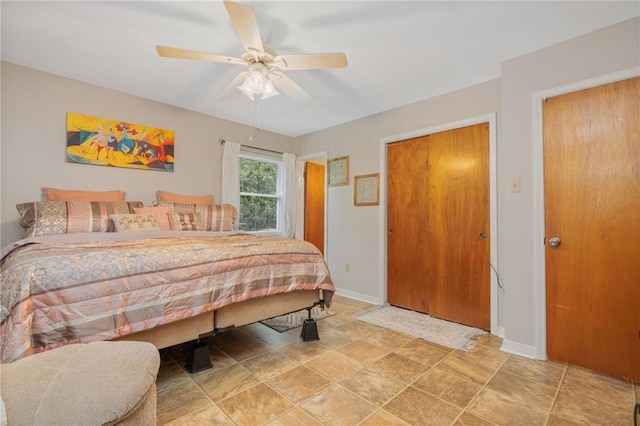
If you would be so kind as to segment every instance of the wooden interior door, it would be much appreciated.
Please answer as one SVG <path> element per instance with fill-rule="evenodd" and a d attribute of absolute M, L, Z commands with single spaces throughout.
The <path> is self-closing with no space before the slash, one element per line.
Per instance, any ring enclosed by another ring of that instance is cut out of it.
<path fill-rule="evenodd" d="M 325 233 L 324 226 L 325 220 L 324 216 L 325 208 L 325 169 L 324 165 L 311 162 L 305 162 L 305 173 L 304 228 L 304 240 L 313 243 L 324 255 L 324 239 Z"/>
<path fill-rule="evenodd" d="M 388 148 L 388 204 L 387 283 L 389 303 L 422 312 L 441 318 L 485 329 L 490 329 L 490 277 L 489 254 L 490 246 L 489 211 L 489 123 L 482 124 L 446 131 L 407 141 L 390 144 Z"/>
<path fill-rule="evenodd" d="M 429 144 L 429 208 L 427 216 L 430 266 L 427 278 L 431 288 L 430 315 L 485 329 L 490 329 L 490 314 L 489 217 L 490 206 L 489 195 L 489 123 L 484 123 L 432 135 Z"/>
<path fill-rule="evenodd" d="M 627 80 L 547 99 L 543 106 L 544 132 L 544 159 L 547 351 L 550 358 L 568 362 L 620 377 L 640 381 L 640 107 L 640 78 Z M 552 247 L 551 238 L 559 238 L 560 244 Z"/>
<path fill-rule="evenodd" d="M 428 136 L 394 143 L 387 145 L 387 300 L 389 304 L 429 314 L 429 292 L 427 279 L 428 265 L 428 235 L 425 218 L 428 207 L 428 190 L 425 173 L 428 168 Z"/>

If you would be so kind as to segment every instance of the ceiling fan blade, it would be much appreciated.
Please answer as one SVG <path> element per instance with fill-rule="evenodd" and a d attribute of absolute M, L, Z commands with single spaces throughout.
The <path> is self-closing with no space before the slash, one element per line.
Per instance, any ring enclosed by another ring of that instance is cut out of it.
<path fill-rule="evenodd" d="M 281 69 L 288 70 L 321 69 L 328 68 L 343 68 L 348 66 L 348 62 L 345 53 L 324 53 L 322 54 L 310 54 L 288 55 L 279 55 L 274 60 L 274 65 Z"/>
<path fill-rule="evenodd" d="M 160 57 L 163 57 L 198 60 L 213 62 L 231 63 L 238 64 L 246 64 L 242 59 L 233 57 L 208 53 L 189 50 L 159 45 L 155 47 Z"/>
<path fill-rule="evenodd" d="M 237 86 L 240 86 L 249 73 L 245 71 L 237 75 L 232 82 L 221 91 L 218 96 L 218 99 L 225 99 L 230 98 L 240 93 Z"/>
<path fill-rule="evenodd" d="M 315 101 L 315 98 L 309 94 L 292 80 L 283 74 L 278 72 L 270 72 L 268 77 L 273 83 L 275 87 L 300 104 L 306 105 Z"/>
<path fill-rule="evenodd" d="M 224 1 L 224 4 L 241 41 L 246 51 L 258 53 L 263 53 L 264 49 L 261 36 L 258 27 L 253 8 L 249 6 L 243 5 L 229 1 Z"/>

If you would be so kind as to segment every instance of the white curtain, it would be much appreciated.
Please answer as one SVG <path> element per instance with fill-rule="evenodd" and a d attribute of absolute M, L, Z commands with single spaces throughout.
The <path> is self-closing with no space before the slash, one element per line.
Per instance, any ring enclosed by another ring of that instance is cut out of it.
<path fill-rule="evenodd" d="M 238 168 L 239 160 L 239 156 L 241 145 L 236 143 L 225 141 L 223 145 L 222 164 L 222 195 L 221 204 L 232 204 L 239 212 L 240 204 L 240 200 L 239 173 Z M 234 229 L 238 229 L 238 222 L 239 218 L 236 218 L 236 223 L 234 223 Z"/>
<path fill-rule="evenodd" d="M 297 208 L 297 194 L 298 188 L 297 184 L 296 163 L 296 158 L 295 154 L 287 153 L 283 153 L 284 175 L 284 223 L 283 225 L 284 237 L 289 238 L 295 238 Z"/>

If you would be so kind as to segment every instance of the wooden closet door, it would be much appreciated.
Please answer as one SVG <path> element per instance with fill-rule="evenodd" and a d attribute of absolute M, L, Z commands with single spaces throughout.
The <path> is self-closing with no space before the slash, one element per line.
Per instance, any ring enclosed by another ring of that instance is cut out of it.
<path fill-rule="evenodd" d="M 387 275 L 387 300 L 389 304 L 425 313 L 429 313 L 429 295 L 427 278 L 428 234 L 425 218 L 428 207 L 428 190 L 425 173 L 428 167 L 428 136 L 415 139 L 389 144 L 387 148 Z"/>
<path fill-rule="evenodd" d="M 489 202 L 489 135 L 488 122 L 395 143 L 389 145 L 387 152 L 387 215 L 388 227 L 387 250 L 387 299 L 390 304 L 426 313 L 433 316 L 485 329 L 490 329 Z"/>
<path fill-rule="evenodd" d="M 640 108 L 640 77 L 623 81 L 550 98 L 543 103 L 544 133 L 544 160 L 547 345 L 548 357 L 640 382 Z M 550 245 L 551 238 L 559 238 L 560 245 Z"/>
<path fill-rule="evenodd" d="M 430 315 L 485 329 L 490 329 L 490 274 L 489 255 L 490 244 L 489 213 L 490 209 L 489 194 L 489 123 L 484 123 L 430 135 L 428 180 L 429 194 L 429 208 L 426 220 L 428 228 L 429 254 L 429 265 L 427 279 L 430 284 Z"/>

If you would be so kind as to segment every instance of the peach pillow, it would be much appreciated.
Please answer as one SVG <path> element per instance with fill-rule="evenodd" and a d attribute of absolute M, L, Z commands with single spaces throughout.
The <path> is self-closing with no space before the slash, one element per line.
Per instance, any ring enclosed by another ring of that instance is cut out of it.
<path fill-rule="evenodd" d="M 154 213 L 156 217 L 156 221 L 161 231 L 162 230 L 171 230 L 168 214 L 172 211 L 172 206 L 159 206 L 157 207 L 138 207 L 133 209 L 136 214 Z"/>
<path fill-rule="evenodd" d="M 66 190 L 46 187 L 43 188 L 44 194 L 44 201 L 111 201 L 109 202 L 118 201 L 125 201 L 126 193 L 120 190 L 106 191 L 93 191 L 71 190 Z"/>
<path fill-rule="evenodd" d="M 207 204 L 211 205 L 214 204 L 214 199 L 213 195 L 200 196 L 186 195 L 179 194 L 163 191 L 157 191 L 157 201 L 163 203 L 173 203 L 196 204 Z"/>

